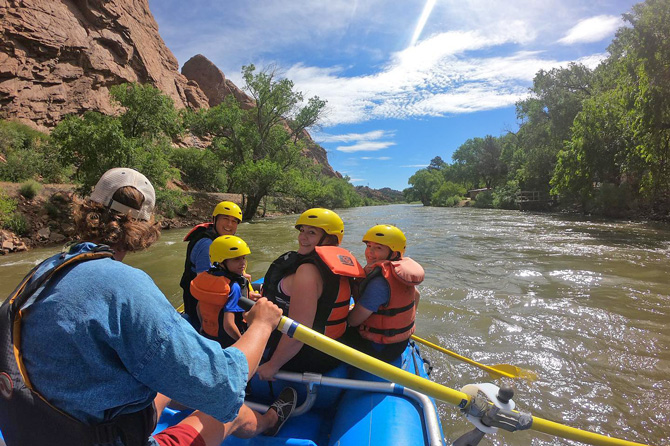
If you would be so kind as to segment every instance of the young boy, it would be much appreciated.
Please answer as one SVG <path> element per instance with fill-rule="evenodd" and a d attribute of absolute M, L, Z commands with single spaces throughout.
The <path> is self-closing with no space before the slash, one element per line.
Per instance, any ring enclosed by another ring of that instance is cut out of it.
<path fill-rule="evenodd" d="M 246 256 L 251 253 L 248 246 L 241 238 L 230 235 L 225 235 L 215 239 L 210 246 L 209 254 L 212 267 L 207 271 L 203 271 L 192 280 L 190 287 L 190 293 L 198 300 L 197 311 L 201 327 L 200 332 L 203 336 L 218 341 L 224 349 L 235 343 L 246 329 L 246 325 L 242 319 L 244 311 L 238 306 L 240 296 L 246 296 L 248 291 L 248 282 L 244 275 L 244 271 L 246 267 Z"/>
<path fill-rule="evenodd" d="M 418 263 L 407 257 L 403 257 L 406 245 L 406 237 L 400 229 L 391 225 L 376 225 L 368 230 L 362 240 L 366 245 L 365 255 L 367 263 L 365 270 L 367 276 L 359 285 L 359 297 L 353 310 L 349 313 L 348 320 L 350 327 L 358 327 L 353 332 L 349 331 L 348 336 L 351 345 L 361 351 L 384 361 L 391 362 L 398 358 L 406 348 L 409 339 L 415 329 L 414 325 L 416 310 L 420 295 L 415 286 L 422 282 L 424 277 L 424 270 Z"/>

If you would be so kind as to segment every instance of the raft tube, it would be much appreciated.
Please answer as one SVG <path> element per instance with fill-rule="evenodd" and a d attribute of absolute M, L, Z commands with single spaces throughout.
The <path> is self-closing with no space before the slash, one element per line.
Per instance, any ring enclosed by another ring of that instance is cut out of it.
<path fill-rule="evenodd" d="M 445 446 L 438 414 L 433 400 L 419 393 L 379 378 L 348 365 L 343 365 L 325 374 L 278 372 L 277 380 L 271 383 L 254 378 L 250 385 L 251 396 L 246 400 L 249 406 L 262 412 L 267 410 L 268 405 L 286 384 L 298 389 L 298 406 L 291 417 L 275 437 L 260 436 L 250 439 L 228 438 L 221 444 L 227 446 L 276 446 L 280 445 L 329 446 L 354 446 L 367 445 L 392 446 L 400 444 L 410 446 Z M 394 365 L 423 377 L 428 377 L 427 367 L 417 346 L 411 341 L 404 353 L 395 361 Z M 181 421 L 188 413 L 165 409 L 156 430 L 158 432 Z"/>

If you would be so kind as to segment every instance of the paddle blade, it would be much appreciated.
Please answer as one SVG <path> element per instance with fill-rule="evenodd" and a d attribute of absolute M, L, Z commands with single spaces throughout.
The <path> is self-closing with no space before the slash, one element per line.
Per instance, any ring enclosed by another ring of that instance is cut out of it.
<path fill-rule="evenodd" d="M 533 381 L 537 380 L 537 375 L 535 372 L 517 367 L 509 364 L 498 364 L 490 367 L 492 369 L 496 371 L 490 371 L 489 370 L 489 375 L 493 378 L 499 378 L 505 375 L 498 374 L 494 372 L 498 371 L 512 375 L 517 378 L 525 379 L 529 381 Z"/>

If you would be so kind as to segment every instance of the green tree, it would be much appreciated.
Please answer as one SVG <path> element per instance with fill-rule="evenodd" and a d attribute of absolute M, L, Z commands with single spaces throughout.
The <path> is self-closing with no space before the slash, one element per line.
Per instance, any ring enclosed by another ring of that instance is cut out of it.
<path fill-rule="evenodd" d="M 242 73 L 245 83 L 245 89 L 255 101 L 255 107 L 245 110 L 231 97 L 222 104 L 207 110 L 202 110 L 189 117 L 191 128 L 198 134 L 209 134 L 215 136 L 214 149 L 229 170 L 229 190 L 244 194 L 243 220 L 249 220 L 253 218 L 262 199 L 269 194 L 280 192 L 286 177 L 305 169 L 309 162 L 301 153 L 307 143 L 304 130 L 318 123 L 323 113 L 326 102 L 316 97 L 311 98 L 302 106 L 304 98 L 301 92 L 296 92 L 292 81 L 278 76 L 273 66 L 257 72 L 253 65 L 243 67 Z"/>
<path fill-rule="evenodd" d="M 534 79 L 530 97 L 517 103 L 517 116 L 521 123 L 520 128 L 516 135 L 516 152 L 513 157 L 520 161 L 519 168 L 510 170 L 515 176 L 509 179 L 518 181 L 522 188 L 548 192 L 558 153 L 563 148 L 564 142 L 571 138 L 571 127 L 575 117 L 581 110 L 583 100 L 591 95 L 592 72 L 585 66 L 572 63 L 566 68 L 556 68 L 549 71 L 539 70 Z"/>
<path fill-rule="evenodd" d="M 67 117 L 56 126 L 51 135 L 51 140 L 58 147 L 60 164 L 71 165 L 75 167 L 75 177 L 79 184 L 78 191 L 81 195 L 87 194 L 104 172 L 113 167 L 128 167 L 137 169 L 147 176 L 158 189 L 163 188 L 170 179 L 179 177 L 179 171 L 169 165 L 169 156 L 171 152 L 171 137 L 179 126 L 179 122 L 171 122 L 178 118 L 171 100 L 162 95 L 160 91 L 149 85 L 123 85 L 112 88 L 112 95 L 125 110 L 118 116 L 109 116 L 96 112 L 87 112 L 82 116 L 71 115 Z"/>
<path fill-rule="evenodd" d="M 449 181 L 448 181 L 441 184 L 439 188 L 431 195 L 431 203 L 433 206 L 448 207 L 454 206 L 458 204 L 466 192 L 465 188 L 462 186 Z"/>
<path fill-rule="evenodd" d="M 430 206 L 433 194 L 437 191 L 444 181 L 444 180 L 439 170 L 431 170 L 427 169 L 421 169 L 409 178 L 408 182 L 412 187 L 412 191 L 407 192 L 406 196 L 410 195 L 421 201 L 424 206 Z"/>

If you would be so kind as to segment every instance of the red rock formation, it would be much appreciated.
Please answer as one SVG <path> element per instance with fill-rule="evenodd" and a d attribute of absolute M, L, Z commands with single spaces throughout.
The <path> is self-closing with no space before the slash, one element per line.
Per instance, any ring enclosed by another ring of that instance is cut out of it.
<path fill-rule="evenodd" d="M 254 100 L 246 94 L 225 77 L 224 73 L 213 63 L 203 55 L 198 54 L 187 61 L 182 68 L 181 73 L 188 79 L 197 83 L 209 100 L 209 106 L 213 107 L 220 104 L 224 101 L 225 97 L 232 94 L 239 103 L 243 109 L 249 109 L 255 106 Z"/>
<path fill-rule="evenodd" d="M 151 83 L 173 99 L 177 107 L 207 107 L 207 99 L 195 83 L 189 81 L 178 72 L 178 62 L 158 34 L 158 26 L 150 12 L 147 0 L 0 0 L 0 118 L 15 118 L 44 130 L 54 126 L 66 114 L 95 110 L 105 113 L 115 112 L 108 93 L 109 86 L 127 82 Z"/>

